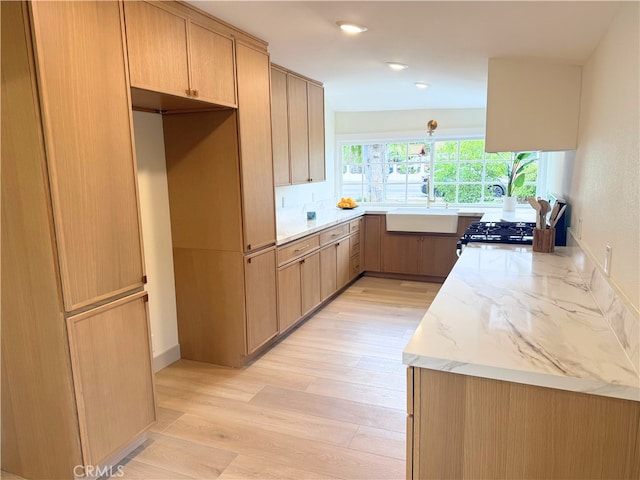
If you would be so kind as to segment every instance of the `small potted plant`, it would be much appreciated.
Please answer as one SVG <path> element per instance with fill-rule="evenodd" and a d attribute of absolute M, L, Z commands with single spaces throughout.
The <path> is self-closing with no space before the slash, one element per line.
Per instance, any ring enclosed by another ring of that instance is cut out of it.
<path fill-rule="evenodd" d="M 530 159 L 532 152 L 520 152 L 512 154 L 512 160 L 507 162 L 507 184 L 506 195 L 503 201 L 503 211 L 508 212 L 515 212 L 516 198 L 513 194 L 515 188 L 521 187 L 525 181 L 525 173 L 524 171 L 527 166 L 536 160 L 536 158 Z"/>

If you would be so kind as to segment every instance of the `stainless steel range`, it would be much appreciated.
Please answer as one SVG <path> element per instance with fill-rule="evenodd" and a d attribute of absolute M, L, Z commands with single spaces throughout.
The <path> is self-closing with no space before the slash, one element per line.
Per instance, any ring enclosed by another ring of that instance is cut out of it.
<path fill-rule="evenodd" d="M 470 225 L 457 244 L 458 257 L 465 245 L 472 242 L 510 244 L 531 245 L 533 241 L 533 231 L 536 224 L 533 222 L 475 222 Z"/>

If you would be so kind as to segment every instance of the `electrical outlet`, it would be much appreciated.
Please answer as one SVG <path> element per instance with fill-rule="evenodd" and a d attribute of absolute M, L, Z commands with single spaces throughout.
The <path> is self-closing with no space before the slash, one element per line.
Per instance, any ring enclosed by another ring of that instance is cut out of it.
<path fill-rule="evenodd" d="M 604 263 L 604 270 L 605 274 L 609 275 L 610 274 L 611 262 L 612 249 L 611 245 L 606 245 L 606 249 Z"/>
<path fill-rule="evenodd" d="M 577 236 L 579 240 L 582 238 L 582 232 L 583 222 L 583 218 L 581 217 L 579 218 L 578 219 L 577 232 Z"/>

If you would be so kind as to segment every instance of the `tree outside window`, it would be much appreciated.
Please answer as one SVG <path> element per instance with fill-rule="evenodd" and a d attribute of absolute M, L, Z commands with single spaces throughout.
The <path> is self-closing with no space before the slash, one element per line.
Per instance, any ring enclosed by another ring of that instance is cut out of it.
<path fill-rule="evenodd" d="M 407 204 L 423 204 L 430 193 L 436 197 L 436 201 L 457 204 L 501 204 L 506 191 L 507 162 L 511 157 L 511 153 L 484 153 L 484 139 L 472 138 L 456 140 L 426 141 L 422 140 L 380 143 L 347 144 L 341 147 L 343 188 L 342 196 L 354 198 L 358 202 Z M 526 183 L 514 191 L 522 203 L 527 196 L 536 196 L 538 165 L 537 161 L 526 167 Z"/>

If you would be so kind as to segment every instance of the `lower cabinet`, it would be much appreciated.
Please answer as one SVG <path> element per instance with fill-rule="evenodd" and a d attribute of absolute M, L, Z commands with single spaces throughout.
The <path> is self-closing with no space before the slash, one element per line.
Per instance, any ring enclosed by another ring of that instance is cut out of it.
<path fill-rule="evenodd" d="M 321 280 L 320 284 L 321 296 L 321 300 L 324 301 L 347 284 L 352 277 L 350 275 L 350 257 L 349 238 L 348 237 L 324 247 L 320 252 L 320 264 Z"/>
<path fill-rule="evenodd" d="M 245 257 L 245 293 L 247 341 L 247 353 L 251 354 L 278 334 L 276 275 L 276 251 L 274 247 L 265 251 Z"/>
<path fill-rule="evenodd" d="M 398 234 L 385 232 L 382 241 L 382 271 L 389 273 L 412 274 L 419 275 L 420 236 L 413 234 Z"/>
<path fill-rule="evenodd" d="M 435 236 L 420 236 L 420 250 L 419 273 L 422 275 L 438 277 L 446 277 L 450 272 L 457 260 L 456 249 L 457 242 L 459 237 Z"/>
<path fill-rule="evenodd" d="M 472 222 L 478 221 L 480 217 L 458 217 L 458 231 L 453 234 L 399 233 L 386 231 L 386 220 L 383 215 L 365 217 L 364 271 L 422 276 L 442 279 L 446 278 L 457 261 L 456 246 L 458 240 Z"/>
<path fill-rule="evenodd" d="M 278 271 L 278 327 L 280 334 L 292 326 L 301 318 L 320 304 L 320 255 L 318 251 L 313 253 L 282 267 Z"/>
<path fill-rule="evenodd" d="M 381 246 L 382 232 L 384 219 L 382 215 L 365 215 L 364 220 L 364 243 L 362 251 L 363 263 L 363 270 L 373 272 L 381 272 Z"/>
<path fill-rule="evenodd" d="M 337 244 L 332 244 L 323 248 L 320 252 L 320 264 L 321 280 L 320 284 L 321 290 L 321 301 L 324 301 L 337 291 Z"/>
<path fill-rule="evenodd" d="M 143 432 L 154 422 L 156 417 L 150 342 L 150 334 L 147 311 L 146 292 L 141 292 L 74 316 L 69 317 L 67 321 L 71 358 L 77 402 L 78 415 L 84 464 L 90 466 L 102 465 L 114 453 L 126 447 L 129 442 Z"/>
<path fill-rule="evenodd" d="M 415 367 L 408 367 L 407 479 L 528 478 L 562 479 L 573 478 L 610 479 L 617 478 L 640 479 L 640 402 L 470 376 Z"/>

